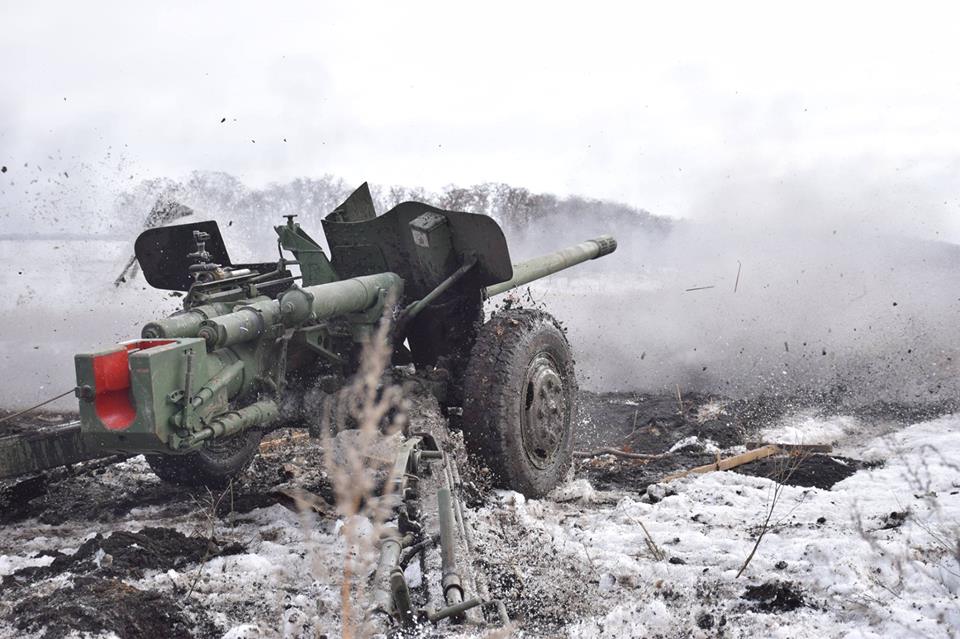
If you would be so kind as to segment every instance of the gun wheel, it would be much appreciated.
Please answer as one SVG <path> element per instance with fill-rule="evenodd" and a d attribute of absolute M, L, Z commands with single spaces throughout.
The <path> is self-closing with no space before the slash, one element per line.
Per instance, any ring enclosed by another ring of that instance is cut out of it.
<path fill-rule="evenodd" d="M 525 309 L 501 312 L 481 328 L 473 348 L 464 379 L 463 431 L 468 449 L 490 468 L 499 486 L 519 491 L 530 497 L 541 497 L 563 480 L 571 463 L 575 414 L 576 383 L 570 345 L 554 317 L 541 311 Z"/>
<path fill-rule="evenodd" d="M 232 478 L 247 468 L 258 451 L 262 433 L 253 429 L 233 436 L 208 443 L 206 447 L 195 452 L 179 455 L 147 455 L 146 458 L 153 472 L 164 481 L 186 486 L 206 486 L 212 488 L 224 488 Z"/>

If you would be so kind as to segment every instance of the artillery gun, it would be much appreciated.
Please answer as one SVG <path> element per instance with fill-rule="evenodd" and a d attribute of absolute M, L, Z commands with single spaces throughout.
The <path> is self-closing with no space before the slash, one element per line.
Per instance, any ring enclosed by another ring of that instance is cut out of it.
<path fill-rule="evenodd" d="M 501 227 L 489 216 L 442 210 L 422 203 L 406 202 L 377 217 L 366 183 L 322 221 L 330 255 L 290 216 L 276 228 L 279 255 L 274 262 L 232 264 L 216 222 L 208 221 L 146 229 L 135 242 L 136 257 L 147 283 L 156 288 L 184 293 L 184 310 L 145 325 L 140 338 L 75 357 L 80 424 L 67 434 L 0 446 L 0 477 L 88 458 L 145 453 L 153 471 L 164 480 L 189 485 L 222 485 L 246 467 L 258 451 L 261 437 L 273 427 L 304 427 L 319 436 L 325 427 L 315 407 L 336 405 L 338 394 L 358 371 L 364 349 L 383 320 L 391 324 L 388 343 L 393 365 L 410 369 L 449 414 L 457 414 L 468 451 L 488 466 L 497 485 L 535 497 L 547 493 L 564 475 L 571 464 L 576 388 L 572 354 L 564 332 L 550 314 L 534 309 L 505 309 L 484 323 L 484 300 L 616 249 L 616 241 L 608 235 L 513 265 Z M 394 465 L 397 525 L 382 541 L 371 606 L 406 624 L 418 616 L 398 565 L 402 553 L 430 539 L 418 517 L 418 479 L 431 464 L 443 466 L 436 494 L 446 609 L 422 614 L 435 621 L 490 602 L 468 598 L 456 567 L 457 526 L 461 528 L 458 469 L 435 434 L 420 432 L 408 426 Z"/>
<path fill-rule="evenodd" d="M 583 261 L 608 254 L 617 247 L 612 237 L 602 237 L 513 266 L 501 228 L 488 216 L 442 210 L 408 201 L 377 217 L 365 184 L 322 222 L 332 258 L 290 217 L 276 229 L 281 256 L 273 263 L 232 264 L 215 221 L 150 228 L 135 241 L 136 256 L 147 282 L 155 288 L 185 292 L 183 311 L 145 325 L 140 338 L 106 350 L 75 356 L 82 433 L 87 444 L 109 453 L 146 453 L 159 477 L 180 483 L 221 483 L 244 468 L 256 450 L 264 427 L 305 425 L 297 403 L 319 379 L 331 393 L 355 373 L 361 348 L 385 313 L 394 319 L 393 364 L 414 364 L 445 407 L 461 406 L 466 443 L 490 466 L 501 485 L 536 497 L 550 490 L 569 464 L 575 387 L 570 347 L 557 323 L 545 312 L 530 310 L 507 311 L 483 325 L 483 300 Z"/>

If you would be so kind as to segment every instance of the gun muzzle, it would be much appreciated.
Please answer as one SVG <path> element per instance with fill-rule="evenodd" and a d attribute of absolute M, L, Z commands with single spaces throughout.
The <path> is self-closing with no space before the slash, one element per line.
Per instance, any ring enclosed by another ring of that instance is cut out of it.
<path fill-rule="evenodd" d="M 617 247 L 617 240 L 608 234 L 557 251 L 540 256 L 513 266 L 514 277 L 510 280 L 484 288 L 485 296 L 489 298 L 515 288 L 589 260 L 605 256 L 615 251 Z"/>

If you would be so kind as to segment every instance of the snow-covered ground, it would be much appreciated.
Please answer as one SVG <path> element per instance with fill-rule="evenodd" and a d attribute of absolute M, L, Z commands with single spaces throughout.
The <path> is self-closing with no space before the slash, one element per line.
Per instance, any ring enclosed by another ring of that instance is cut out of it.
<path fill-rule="evenodd" d="M 580 473 L 545 500 L 531 500 L 502 491 L 468 515 L 486 557 L 476 567 L 490 571 L 491 591 L 519 594 L 514 634 L 581 637 L 950 637 L 960 635 L 960 418 L 952 416 L 907 425 L 803 409 L 771 421 L 756 435 L 757 441 L 834 445 L 835 453 L 869 463 L 829 490 L 777 485 L 773 480 L 729 472 L 700 475 L 671 482 L 656 503 L 627 485 L 602 491 Z M 659 272 L 653 277 L 628 274 L 566 278 L 531 288 L 534 302 L 545 302 L 569 326 L 584 387 L 609 388 L 643 384 L 687 391 L 695 382 L 732 378 L 762 390 L 781 375 L 828 385 L 854 369 L 869 378 L 862 388 L 898 388 L 919 380 L 947 397 L 956 369 L 955 346 L 918 357 L 915 344 L 945 332 L 916 328 L 913 315 L 898 315 L 914 289 L 913 314 L 925 308 L 921 289 L 910 279 L 893 301 L 888 289 L 870 299 L 870 312 L 834 326 L 835 317 L 811 306 L 809 313 L 826 318 L 810 332 L 771 322 L 757 308 L 778 317 L 790 315 L 756 289 L 748 306 L 744 279 L 735 299 L 717 289 L 686 291 L 700 281 L 680 282 Z M 304 515 L 274 502 L 215 525 L 217 541 L 242 544 L 242 551 L 126 578 L 130 586 L 162 596 L 164 605 L 208 618 L 200 636 L 261 637 L 339 636 L 339 582 L 348 545 L 334 516 Z M 136 335 L 144 322 L 175 310 L 180 301 L 136 283 L 116 290 L 111 283 L 130 250 L 124 242 L 38 242 L 0 242 L 0 282 L 9 293 L 0 304 L 0 364 L 9 371 L 0 390 L 5 407 L 28 406 L 73 384 L 72 354 Z M 71 553 L 96 534 L 161 527 L 204 537 L 210 532 L 206 500 L 164 488 L 139 458 L 90 476 L 67 480 L 83 518 L 30 518 L 0 527 L 0 577 L 55 561 L 40 551 Z M 0 637 L 22 637 L 9 588 L 0 597 Z M 849 342 L 851 334 L 864 335 L 863 317 L 893 326 L 882 339 Z M 34 595 L 45 596 L 77 581 L 68 572 L 33 585 Z M 890 367 L 868 369 L 859 351 L 871 353 L 879 343 Z M 770 525 L 743 575 L 738 577 L 777 494 Z M 144 504 L 112 514 L 118 498 Z M 664 371 L 693 370 L 686 380 Z M 670 440 L 664 450 L 688 445 Z M 844 304 L 867 303 L 852 295 Z M 744 354 L 743 344 L 762 345 Z M 850 355 L 849 367 L 835 351 Z M 911 386 L 905 397 L 921 397 Z M 931 318 L 948 316 L 934 308 Z M 746 338 L 729 339 L 729 330 Z"/>
<path fill-rule="evenodd" d="M 772 441 L 842 439 L 868 465 L 828 490 L 785 485 L 780 489 L 767 532 L 741 577 L 736 576 L 752 549 L 776 490 L 774 480 L 728 472 L 715 472 L 670 482 L 659 502 L 628 488 L 598 491 L 580 474 L 544 500 L 530 500 L 504 490 L 469 514 L 485 563 L 494 592 L 508 571 L 522 586 L 528 612 L 516 613 L 515 635 L 587 637 L 960 637 L 960 472 L 960 417 L 948 416 L 857 441 L 852 419 L 818 419 L 809 414 L 785 416 L 764 433 Z M 340 522 L 329 516 L 305 515 L 274 503 L 215 524 L 216 540 L 243 544 L 242 551 L 165 570 L 147 570 L 128 584 L 203 609 L 212 623 L 204 636 L 279 637 L 339 636 L 341 562 L 349 550 Z M 139 507 L 114 520 L 45 524 L 33 519 L 6 526 L 0 544 L 0 576 L 53 561 L 35 553 L 53 548 L 69 554 L 95 534 L 157 526 L 173 528 L 187 535 L 207 535 L 209 505 L 188 503 L 191 497 L 173 492 L 163 503 Z M 112 467 L 88 482 L 108 490 L 163 490 L 140 458 Z M 14 627 L 9 600 L 1 608 L 1 637 L 28 636 Z M 37 594 L 66 585 L 67 574 L 34 585 Z M 471 635 L 470 630 L 440 627 L 445 635 Z M 553 625 L 536 621 L 540 614 L 562 619 Z"/>
<path fill-rule="evenodd" d="M 609 601 L 609 609 L 566 628 L 570 637 L 714 637 L 722 625 L 726 636 L 761 637 L 960 637 L 960 418 L 951 416 L 919 424 L 860 444 L 861 459 L 883 464 L 862 470 L 828 490 L 783 486 L 774 509 L 771 525 L 741 578 L 736 576 L 750 553 L 773 496 L 775 481 L 719 471 L 670 483 L 671 494 L 653 505 L 640 498 L 593 490 L 584 479 L 556 492 L 568 502 L 528 501 L 509 495 L 524 526 L 542 530 L 558 551 L 580 553 L 587 559 L 590 579 Z M 742 599 L 748 588 L 775 581 L 786 583 L 804 602 L 795 609 L 770 612 L 759 612 L 757 602 Z M 846 423 L 847 419 L 819 421 L 806 416 L 799 424 L 792 418 L 785 422 L 780 439 L 774 429 L 766 433 L 774 441 L 782 441 L 806 428 L 811 440 Z M 665 557 L 655 561 L 641 522 Z"/>
<path fill-rule="evenodd" d="M 161 504 L 134 508 L 116 520 L 69 521 L 51 525 L 32 519 L 3 527 L 0 555 L 0 578 L 27 566 L 49 566 L 54 558 L 37 554 L 55 549 L 68 554 L 98 534 L 106 537 L 117 531 L 137 532 L 146 528 L 170 528 L 189 536 L 207 537 L 211 532 L 218 543 L 236 542 L 243 546 L 242 551 L 165 570 L 146 570 L 142 576 L 126 577 L 124 582 L 141 590 L 162 593 L 170 598 L 167 602 L 197 602 L 217 630 L 212 636 L 208 628 L 196 631 L 199 636 L 260 637 L 304 637 L 336 632 L 339 625 L 339 581 L 346 544 L 338 520 L 275 504 L 221 519 L 210 528 L 211 499 L 171 489 Z M 91 481 L 122 494 L 128 490 L 165 490 L 141 457 L 112 466 Z M 0 638 L 48 637 L 43 631 L 27 632 L 16 628 L 12 601 L 3 596 L 0 606 Z M 35 594 L 66 586 L 81 576 L 66 572 L 50 580 L 38 582 L 33 589 Z M 89 504 L 92 511 L 108 512 L 117 505 L 108 501 Z M 106 569 L 110 567 L 100 551 L 96 559 Z M 195 611 L 187 606 L 187 615 Z"/>

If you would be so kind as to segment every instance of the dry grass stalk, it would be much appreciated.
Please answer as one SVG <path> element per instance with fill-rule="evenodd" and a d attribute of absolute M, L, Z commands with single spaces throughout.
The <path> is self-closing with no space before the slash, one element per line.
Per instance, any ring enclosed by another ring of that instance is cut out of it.
<path fill-rule="evenodd" d="M 752 548 L 738 572 L 736 578 L 740 577 L 748 567 L 756 553 L 764 537 L 772 528 L 771 521 L 785 486 L 799 466 L 809 457 L 809 453 L 801 451 L 782 457 L 782 462 L 772 478 L 774 482 L 767 505 L 765 517 L 761 525 Z"/>
<path fill-rule="evenodd" d="M 230 514 L 233 515 L 233 481 L 231 479 L 227 486 L 215 501 L 208 489 L 209 502 L 210 504 L 205 513 L 207 520 L 207 546 L 200 564 L 197 568 L 196 572 L 189 588 L 183 598 L 186 599 L 190 597 L 196 588 L 205 566 L 210 557 L 214 544 L 215 531 L 219 508 L 225 497 L 229 494 L 231 498 L 231 503 Z"/>
<path fill-rule="evenodd" d="M 354 603 L 365 598 L 364 582 L 356 576 L 369 574 L 376 560 L 376 545 L 385 523 L 392 513 L 390 506 L 395 477 L 387 477 L 382 494 L 377 496 L 378 480 L 391 471 L 393 460 L 384 458 L 375 453 L 384 436 L 397 432 L 402 426 L 402 417 L 396 417 L 383 433 L 381 427 L 392 409 L 400 408 L 402 397 L 400 387 L 383 384 L 383 376 L 389 366 L 392 350 L 389 340 L 391 325 L 390 318 L 386 314 L 364 347 L 357 374 L 349 385 L 337 393 L 336 401 L 325 404 L 322 427 L 325 464 L 334 490 L 337 512 L 343 523 L 341 531 L 345 541 L 341 586 L 340 590 L 342 635 L 346 639 L 369 634 L 363 625 L 362 608 Z M 335 433 L 344 430 L 349 420 L 355 421 L 354 438 L 350 446 L 336 446 L 333 440 Z M 372 522 L 372 535 L 362 535 L 358 527 L 365 520 Z M 385 306 L 392 309 L 392 302 Z"/>
<path fill-rule="evenodd" d="M 627 515 L 630 520 L 639 525 L 645 536 L 645 543 L 656 561 L 664 561 L 665 555 L 660 547 L 656 543 L 646 527 L 640 519 Z"/>

